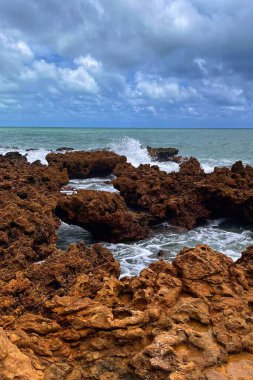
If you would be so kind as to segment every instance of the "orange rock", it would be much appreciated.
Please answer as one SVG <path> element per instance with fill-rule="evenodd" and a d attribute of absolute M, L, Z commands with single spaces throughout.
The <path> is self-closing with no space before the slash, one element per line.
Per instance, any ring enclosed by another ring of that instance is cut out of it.
<path fill-rule="evenodd" d="M 61 169 L 66 168 L 69 176 L 69 178 L 83 178 L 101 176 L 106 176 L 112 173 L 113 170 L 118 164 L 127 162 L 125 156 L 120 156 L 112 152 L 104 150 L 99 151 L 91 151 L 83 152 L 85 151 L 66 152 L 65 154 L 59 153 L 51 153 L 46 156 L 46 158 L 50 166 L 56 167 Z"/>
<path fill-rule="evenodd" d="M 78 225 L 90 231 L 96 239 L 114 242 L 137 240 L 147 237 L 149 230 L 147 226 L 147 222 L 142 214 L 138 214 L 128 209 L 122 197 L 115 193 L 102 191 L 86 190 L 81 190 L 72 195 L 68 196 L 64 195 L 59 198 L 56 213 L 66 223 Z"/>

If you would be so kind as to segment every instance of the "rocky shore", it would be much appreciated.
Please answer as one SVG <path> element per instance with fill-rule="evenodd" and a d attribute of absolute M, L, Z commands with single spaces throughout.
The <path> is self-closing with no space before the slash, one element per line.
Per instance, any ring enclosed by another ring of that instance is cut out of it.
<path fill-rule="evenodd" d="M 205 174 L 196 158 L 191 158 L 181 163 L 179 172 L 165 173 L 156 166 L 141 165 L 137 168 L 126 162 L 126 158 L 108 151 L 88 152 L 52 153 L 47 156 L 48 166 L 35 161 L 32 165 L 18 153 L 8 153 L 0 158 L 0 379 L 39 380 L 108 380 L 133 379 L 168 380 L 253 380 L 253 245 L 244 251 L 237 262 L 204 244 L 182 249 L 172 263 L 160 259 L 141 272 L 139 276 L 120 279 L 120 265 L 106 248 L 99 243 L 87 248 L 83 243 L 71 244 L 64 252 L 57 247 L 57 230 L 62 220 L 89 230 L 96 239 L 117 242 L 144 239 L 156 224 L 164 221 L 183 228 L 191 229 L 210 218 L 230 217 L 249 223 L 253 223 L 253 168 L 238 161 L 230 168 L 216 168 L 213 173 Z M 60 190 L 72 178 L 83 178 L 114 174 L 113 184 L 119 193 L 80 190 L 70 195 L 61 194 Z"/>

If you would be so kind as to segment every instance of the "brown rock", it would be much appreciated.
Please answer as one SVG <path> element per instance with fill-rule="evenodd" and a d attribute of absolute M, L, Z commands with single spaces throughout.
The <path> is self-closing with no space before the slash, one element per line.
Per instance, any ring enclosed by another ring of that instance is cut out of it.
<path fill-rule="evenodd" d="M 252 370 L 253 336 L 252 306 L 253 302 L 253 251 L 251 247 L 244 251 L 241 258 L 236 262 L 203 244 L 193 248 L 184 248 L 171 264 L 161 259 L 142 271 L 139 276 L 119 280 L 119 265 L 108 250 L 97 244 L 88 248 L 81 244 L 73 244 L 64 252 L 55 246 L 59 221 L 55 213 L 56 206 L 62 202 L 69 219 L 83 223 L 94 223 L 96 232 L 101 224 L 114 238 L 120 235 L 137 236 L 140 232 L 135 232 L 141 226 L 139 209 L 145 211 L 145 221 L 168 220 L 176 224 L 190 227 L 202 217 L 209 215 L 239 215 L 250 222 L 253 169 L 247 165 L 242 173 L 241 169 L 217 169 L 209 175 L 203 173 L 198 163 L 192 158 L 176 173 L 167 174 L 154 167 L 143 165 L 136 169 L 129 164 L 121 164 L 114 170 L 118 177 L 115 182 L 130 205 L 138 209 L 138 213 L 129 210 L 121 197 L 117 194 L 92 192 L 80 192 L 76 196 L 65 197 L 59 193 L 61 183 L 66 181 L 66 172 L 54 166 L 48 168 L 38 163 L 30 165 L 22 155 L 0 156 L 0 326 L 0 379 L 95 380 L 134 378 L 156 380 L 177 380 L 250 379 Z"/>
<path fill-rule="evenodd" d="M 155 148 L 148 146 L 147 149 L 148 152 L 151 157 L 158 161 L 168 161 L 173 157 L 177 155 L 179 151 L 178 149 L 169 147 L 170 148 Z"/>
<path fill-rule="evenodd" d="M 24 355 L 8 338 L 6 334 L 2 328 L 0 328 L 0 375 L 2 380 L 12 380 L 16 379 L 25 380 L 39 380 L 44 378 L 43 372 L 35 369 L 32 365 L 31 361 L 28 356 Z"/>
<path fill-rule="evenodd" d="M 202 202 L 202 200 L 195 186 L 205 175 L 199 163 L 196 159 L 190 158 L 188 161 L 182 164 L 179 173 L 171 173 L 169 174 L 159 170 L 158 166 L 141 165 L 136 169 L 131 164 L 118 165 L 114 172 L 117 177 L 113 182 L 114 187 L 120 191 L 128 206 L 138 209 L 147 213 L 150 219 L 151 224 L 159 223 L 162 221 L 168 221 L 172 224 L 185 228 L 192 228 L 209 216 L 209 212 Z"/>
<path fill-rule="evenodd" d="M 240 161 L 233 165 L 231 171 L 227 168 L 215 168 L 214 172 L 206 176 L 205 179 L 201 180 L 197 186 L 198 190 L 201 192 L 205 206 L 211 211 L 212 217 L 227 217 L 241 219 L 245 222 L 252 223 L 253 221 L 253 169 L 249 166 L 244 167 Z"/>
<path fill-rule="evenodd" d="M 63 196 L 59 199 L 56 214 L 67 223 L 78 225 L 90 231 L 96 239 L 107 241 L 115 242 L 135 240 L 139 240 L 147 237 L 149 230 L 144 216 L 136 213 L 127 209 L 124 199 L 119 194 L 103 191 L 81 190 L 70 196 Z"/>
<path fill-rule="evenodd" d="M 50 167 L 52 166 L 61 169 L 66 168 L 70 179 L 77 178 L 83 178 L 101 176 L 106 176 L 112 173 L 114 169 L 118 164 L 126 162 L 126 156 L 120 156 L 112 152 L 108 151 L 76 151 L 74 152 L 66 152 L 65 154 L 57 153 L 59 154 L 51 153 L 46 156 L 46 158 Z"/>

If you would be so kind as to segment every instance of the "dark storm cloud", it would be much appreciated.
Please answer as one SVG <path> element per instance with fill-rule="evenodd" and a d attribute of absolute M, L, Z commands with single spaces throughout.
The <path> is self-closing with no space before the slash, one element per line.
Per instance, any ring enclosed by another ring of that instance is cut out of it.
<path fill-rule="evenodd" d="M 42 118 L 46 113 L 57 120 L 58 116 L 74 117 L 78 120 L 92 115 L 108 118 L 118 116 L 128 118 L 201 118 L 252 117 L 253 45 L 252 1 L 216 0 L 209 2 L 201 0 L 116 0 L 75 0 L 64 2 L 60 0 L 18 0 L 12 1 L 0 0 L 0 111 L 2 115 L 27 115 L 31 109 L 38 111 L 37 116 Z"/>

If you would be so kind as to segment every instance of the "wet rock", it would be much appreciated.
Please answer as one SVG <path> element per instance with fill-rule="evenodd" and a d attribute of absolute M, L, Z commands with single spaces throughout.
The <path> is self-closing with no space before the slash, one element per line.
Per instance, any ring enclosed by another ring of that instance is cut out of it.
<path fill-rule="evenodd" d="M 148 146 L 147 149 L 148 152 L 151 157 L 158 161 L 167 161 L 178 154 L 179 150 L 175 148 L 167 147 L 169 148 L 155 148 Z"/>
<path fill-rule="evenodd" d="M 56 167 L 60 169 L 66 168 L 70 179 L 83 178 L 101 176 L 106 176 L 112 173 L 114 169 L 118 164 L 126 162 L 126 156 L 120 156 L 112 152 L 106 151 L 89 151 L 85 152 L 79 151 L 73 152 L 66 152 L 65 154 L 59 153 L 58 154 L 52 153 L 48 154 L 46 158 L 50 166 Z"/>
<path fill-rule="evenodd" d="M 60 147 L 56 149 L 57 152 L 66 151 L 73 151 L 74 149 L 70 147 Z"/>
<path fill-rule="evenodd" d="M 246 171 L 244 166 L 242 162 L 242 161 L 238 161 L 234 163 L 231 168 L 232 173 L 236 173 L 242 175 L 243 177 L 246 173 Z"/>
<path fill-rule="evenodd" d="M 123 198 L 117 194 L 111 192 L 87 190 L 81 190 L 70 196 L 63 196 L 59 199 L 56 211 L 56 214 L 64 221 L 70 224 L 74 224 L 89 230 L 93 234 L 94 238 L 106 241 L 117 242 L 136 240 L 140 240 L 148 236 L 149 231 L 145 217 L 141 214 L 129 210 L 126 205 Z"/>

